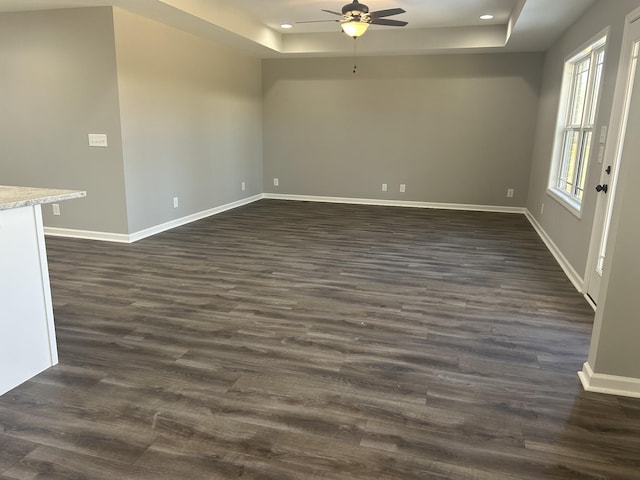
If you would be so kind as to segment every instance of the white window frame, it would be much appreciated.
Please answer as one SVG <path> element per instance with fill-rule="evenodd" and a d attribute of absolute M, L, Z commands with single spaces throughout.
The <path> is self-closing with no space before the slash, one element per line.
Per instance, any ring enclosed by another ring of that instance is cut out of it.
<path fill-rule="evenodd" d="M 602 88 L 608 29 L 592 39 L 565 60 L 564 71 L 552 159 L 547 191 L 549 194 L 572 213 L 580 218 L 584 199 L 584 184 L 588 176 L 590 161 L 597 149 L 598 142 L 594 140 L 598 106 Z M 578 68 L 586 59 L 590 59 L 584 105 L 579 121 L 572 119 L 574 112 Z M 569 135 L 575 135 L 576 141 L 572 148 L 577 148 L 573 168 L 564 168 L 570 160 L 569 154 L 566 150 Z M 604 55 L 599 78 L 597 74 L 598 63 L 597 58 L 600 53 Z M 571 177 L 563 178 L 564 171 L 572 171 Z"/>

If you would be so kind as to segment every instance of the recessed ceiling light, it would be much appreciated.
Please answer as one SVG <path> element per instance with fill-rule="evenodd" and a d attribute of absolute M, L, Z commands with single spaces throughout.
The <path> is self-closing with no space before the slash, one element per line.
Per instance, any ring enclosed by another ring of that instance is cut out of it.
<path fill-rule="evenodd" d="M 485 14 L 481 16 L 480 15 L 480 19 L 485 20 L 490 20 L 494 18 L 494 16 L 490 14 Z"/>
<path fill-rule="evenodd" d="M 292 24 L 287 23 L 283 23 L 282 25 L 281 23 L 281 28 L 286 29 L 290 29 L 292 28 Z"/>

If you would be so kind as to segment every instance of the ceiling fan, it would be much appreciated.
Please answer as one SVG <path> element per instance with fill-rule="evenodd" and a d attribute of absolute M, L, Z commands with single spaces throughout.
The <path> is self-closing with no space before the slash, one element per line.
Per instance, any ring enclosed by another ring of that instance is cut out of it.
<path fill-rule="evenodd" d="M 296 22 L 300 23 L 339 22 L 343 31 L 350 36 L 356 38 L 364 34 L 371 24 L 402 27 L 406 26 L 408 22 L 384 18 L 391 16 L 405 13 L 405 10 L 401 8 L 395 8 L 370 12 L 367 5 L 359 3 L 359 0 L 353 0 L 353 2 L 343 6 L 341 13 L 330 10 L 321 10 L 325 12 L 342 17 L 340 20 L 322 20 L 302 22 Z"/>

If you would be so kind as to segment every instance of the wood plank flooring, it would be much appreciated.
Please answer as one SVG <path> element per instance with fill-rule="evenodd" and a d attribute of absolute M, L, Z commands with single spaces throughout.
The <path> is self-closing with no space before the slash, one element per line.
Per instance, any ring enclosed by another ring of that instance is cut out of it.
<path fill-rule="evenodd" d="M 61 363 L 0 398 L 0 480 L 67 479 L 336 479 L 399 480 L 640 479 L 640 401 L 583 392 L 576 375 L 587 355 L 594 313 L 571 285 L 524 217 L 518 215 L 265 200 L 128 245 L 48 237 L 47 242 Z"/>

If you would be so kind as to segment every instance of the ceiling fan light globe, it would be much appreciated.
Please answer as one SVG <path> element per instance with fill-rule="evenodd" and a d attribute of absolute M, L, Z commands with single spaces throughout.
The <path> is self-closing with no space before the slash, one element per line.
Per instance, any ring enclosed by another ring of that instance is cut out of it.
<path fill-rule="evenodd" d="M 367 30 L 369 26 L 369 23 L 358 21 L 350 21 L 341 23 L 341 27 L 345 34 L 351 37 L 356 38 L 364 34 Z"/>

